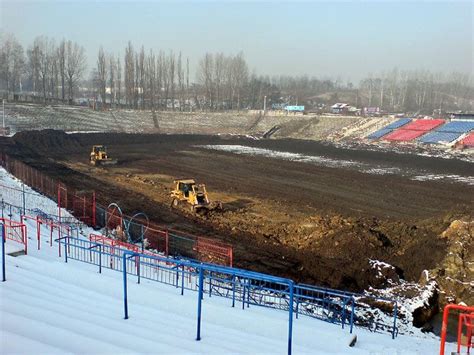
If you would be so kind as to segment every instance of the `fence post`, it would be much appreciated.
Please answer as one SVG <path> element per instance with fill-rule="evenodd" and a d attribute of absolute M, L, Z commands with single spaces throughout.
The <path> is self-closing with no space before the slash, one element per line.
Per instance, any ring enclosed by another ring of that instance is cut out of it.
<path fill-rule="evenodd" d="M 26 204 L 25 197 L 26 199 L 25 194 L 25 185 L 26 184 L 22 183 L 22 195 L 23 211 L 23 215 L 27 214 L 26 213 Z"/>
<path fill-rule="evenodd" d="M 122 257 L 123 286 L 124 304 L 124 319 L 128 319 L 128 308 L 127 289 L 127 279 L 126 262 L 126 258 L 128 253 L 125 252 Z"/>
<path fill-rule="evenodd" d="M 292 351 L 292 338 L 293 318 L 293 311 L 294 291 L 294 285 L 293 280 L 289 282 L 290 293 L 289 298 L 290 296 L 289 303 L 289 318 L 288 339 L 288 355 L 291 355 Z"/>
<path fill-rule="evenodd" d="M 92 196 L 92 227 L 96 228 L 96 195 L 95 191 L 93 191 Z"/>
<path fill-rule="evenodd" d="M 23 224 L 20 228 L 24 238 L 25 251 L 25 255 L 27 255 L 28 249 L 28 244 L 27 229 L 26 225 Z"/>
<path fill-rule="evenodd" d="M 64 237 L 65 239 L 65 247 L 64 249 L 65 261 L 67 264 L 68 249 L 68 245 L 69 247 L 68 242 L 69 238 L 68 237 Z M 61 238 L 58 239 L 59 245 L 61 242 Z"/>
<path fill-rule="evenodd" d="M 353 330 L 354 317 L 355 309 L 355 300 L 353 296 L 352 298 L 352 304 L 350 320 L 350 334 L 352 334 Z"/>
<path fill-rule="evenodd" d="M 58 209 L 58 213 L 59 223 L 61 220 L 61 192 L 60 183 L 58 183 L 57 188 L 57 193 Z"/>
<path fill-rule="evenodd" d="M 185 280 L 184 269 L 184 265 L 182 265 L 182 276 L 181 291 L 181 295 L 184 295 L 184 284 Z"/>
<path fill-rule="evenodd" d="M 298 319 L 299 311 L 299 303 L 300 299 L 299 294 L 300 296 L 299 288 L 296 288 L 296 319 Z"/>
<path fill-rule="evenodd" d="M 141 255 L 137 254 L 135 261 L 137 265 L 137 270 L 138 282 L 136 283 L 140 284 L 140 256 Z"/>
<path fill-rule="evenodd" d="M 39 219 L 38 215 L 36 216 L 37 232 L 37 238 L 38 246 L 38 250 L 40 250 L 41 233 L 41 223 Z"/>
<path fill-rule="evenodd" d="M 236 284 L 235 273 L 232 277 L 232 307 L 235 307 L 235 288 Z"/>
<path fill-rule="evenodd" d="M 397 302 L 395 302 L 394 311 L 394 317 L 393 326 L 392 335 L 392 339 L 395 339 L 396 326 L 397 312 Z"/>
<path fill-rule="evenodd" d="M 1 235 L 2 253 L 2 282 L 4 282 L 6 281 L 6 277 L 5 258 L 5 244 L 6 240 L 5 231 L 5 225 L 3 224 L 1 224 L 1 231 L 2 237 Z"/>
<path fill-rule="evenodd" d="M 98 244 L 99 252 L 99 273 L 101 273 L 102 265 L 102 245 Z"/>
<path fill-rule="evenodd" d="M 166 229 L 165 236 L 165 255 L 168 256 L 169 254 L 169 233 L 168 229 Z"/>
<path fill-rule="evenodd" d="M 203 288 L 203 278 L 204 280 L 203 273 L 203 269 L 201 265 L 199 272 L 199 281 L 198 302 L 198 307 L 197 328 L 197 335 L 196 340 L 199 341 L 201 340 L 201 314 L 202 308 Z"/>

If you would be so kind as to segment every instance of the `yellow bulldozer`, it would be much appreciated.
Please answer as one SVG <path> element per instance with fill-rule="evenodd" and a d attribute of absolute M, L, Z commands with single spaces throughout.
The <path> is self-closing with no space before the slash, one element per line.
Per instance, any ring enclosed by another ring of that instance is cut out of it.
<path fill-rule="evenodd" d="M 179 179 L 174 181 L 174 188 L 171 193 L 172 203 L 172 207 L 177 208 L 182 203 L 186 203 L 189 205 L 192 212 L 207 212 L 213 210 L 222 210 L 222 203 L 218 201 L 210 202 L 208 196 L 206 188 L 204 184 L 197 184 L 194 179 Z"/>
<path fill-rule="evenodd" d="M 104 145 L 94 145 L 90 154 L 90 163 L 95 166 L 112 165 L 118 164 L 116 159 L 112 159 L 108 156 L 107 149 Z"/>

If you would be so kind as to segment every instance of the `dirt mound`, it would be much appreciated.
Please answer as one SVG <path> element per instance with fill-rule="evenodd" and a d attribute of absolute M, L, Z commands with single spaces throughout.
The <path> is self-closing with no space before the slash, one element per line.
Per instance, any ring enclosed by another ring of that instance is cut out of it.
<path fill-rule="evenodd" d="M 74 137 L 59 130 L 51 130 L 46 130 L 23 132 L 16 133 L 13 138 L 13 141 L 17 144 L 30 148 L 37 151 L 56 151 L 61 152 L 65 150 L 73 150 L 79 148 L 81 145 L 79 141 Z"/>
<path fill-rule="evenodd" d="M 454 220 L 446 230 L 440 236 L 446 240 L 448 245 L 448 251 L 439 266 L 432 271 L 432 275 L 439 285 L 441 291 L 441 305 L 454 302 L 455 303 L 463 302 L 469 305 L 474 304 L 474 294 L 473 290 L 474 284 L 474 222 L 471 217 L 463 220 Z"/>

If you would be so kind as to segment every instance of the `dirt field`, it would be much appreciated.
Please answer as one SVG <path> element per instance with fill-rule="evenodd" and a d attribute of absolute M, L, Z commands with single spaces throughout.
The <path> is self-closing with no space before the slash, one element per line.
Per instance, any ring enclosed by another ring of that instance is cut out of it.
<path fill-rule="evenodd" d="M 383 260 L 395 266 L 399 275 L 409 280 L 418 280 L 423 270 L 434 268 L 446 254 L 446 242 L 439 236 L 453 218 L 471 213 L 474 209 L 474 185 L 470 184 L 474 165 L 467 162 L 382 152 L 343 149 L 315 142 L 287 140 L 256 140 L 234 137 L 167 135 L 88 134 L 67 135 L 53 132 L 25 133 L 16 136 L 7 146 L 7 151 L 80 189 L 96 189 L 101 203 L 117 202 L 128 214 L 143 210 L 156 222 L 175 226 L 180 229 L 221 239 L 233 244 L 236 266 L 291 277 L 298 281 L 354 290 L 360 290 L 383 283 L 369 267 L 369 259 Z M 224 201 L 224 211 L 197 217 L 184 209 L 171 210 L 169 194 L 173 178 L 192 177 L 207 184 L 211 199 Z M 116 167 L 92 168 L 87 162 L 91 144 L 104 144 L 108 146 L 110 155 L 120 161 Z M 207 145 L 256 147 L 265 153 L 276 151 L 288 153 L 290 157 L 299 157 L 297 161 L 260 155 L 238 154 L 203 147 Z M 433 180 L 419 181 L 419 176 L 432 176 Z M 319 159 L 306 161 L 308 156 Z"/>

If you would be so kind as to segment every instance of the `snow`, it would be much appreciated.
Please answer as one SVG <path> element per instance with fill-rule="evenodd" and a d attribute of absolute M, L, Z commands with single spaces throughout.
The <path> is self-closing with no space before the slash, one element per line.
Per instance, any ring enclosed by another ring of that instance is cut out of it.
<path fill-rule="evenodd" d="M 252 306 L 243 310 L 239 307 L 232 308 L 229 299 L 205 296 L 203 301 L 202 340 L 196 341 L 197 292 L 187 291 L 181 297 L 180 289 L 143 279 L 139 285 L 131 276 L 128 283 L 129 319 L 123 320 L 122 273 L 104 268 L 100 275 L 96 266 L 70 260 L 66 263 L 58 257 L 56 245 L 49 246 L 49 236 L 45 229 L 41 242 L 41 250 L 36 250 L 36 224 L 32 221 L 27 221 L 30 240 L 28 255 L 6 256 L 7 281 L 0 284 L 0 354 L 127 353 L 187 353 L 210 354 L 241 353 L 284 354 L 287 350 L 288 312 Z M 394 340 L 387 334 L 373 333 L 361 328 L 354 328 L 359 341 L 350 349 L 348 343 L 352 337 L 347 328 L 343 330 L 339 326 L 302 316 L 294 321 L 293 352 L 297 354 L 417 354 L 438 353 L 439 339 L 432 335 L 407 336 L 401 335 Z M 0 168 L 0 184 L 18 188 L 21 184 Z M 6 246 L 8 253 L 18 249 L 18 245 L 8 239 Z M 41 206 L 51 206 L 54 202 L 42 197 Z M 19 220 L 18 212 L 14 209 L 12 219 Z"/>

